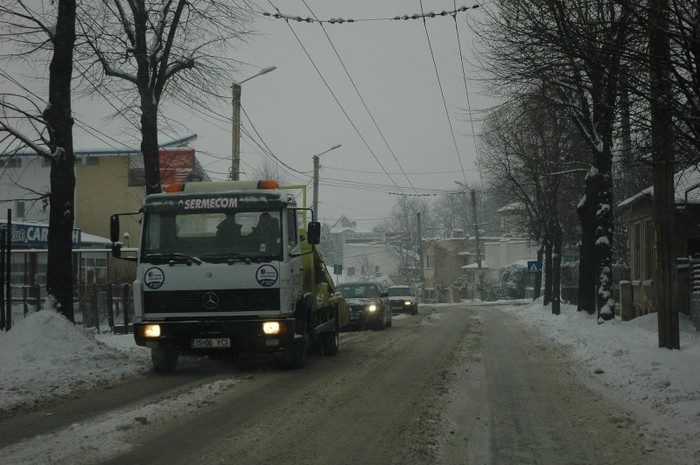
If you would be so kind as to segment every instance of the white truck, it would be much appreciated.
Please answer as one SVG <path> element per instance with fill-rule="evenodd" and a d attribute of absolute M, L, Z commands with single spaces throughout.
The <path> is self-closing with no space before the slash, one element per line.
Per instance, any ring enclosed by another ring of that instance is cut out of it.
<path fill-rule="evenodd" d="M 289 367 L 302 368 L 309 349 L 331 356 L 338 352 L 340 329 L 349 324 L 349 312 L 342 296 L 334 291 L 333 281 L 315 248 L 320 238 L 320 226 L 309 209 L 297 206 L 292 191 L 281 189 L 275 181 L 196 182 L 179 185 L 176 191 L 146 196 L 139 214 L 143 215 L 141 241 L 137 256 L 123 258 L 137 261 L 136 276 L 133 286 L 134 308 L 133 332 L 136 344 L 151 348 L 153 366 L 156 371 L 175 371 L 179 354 L 221 355 L 226 354 L 275 354 Z M 121 257 L 119 216 L 133 213 L 111 215 L 110 232 L 113 256 Z M 310 212 L 312 219 L 304 229 L 302 220 Z"/>

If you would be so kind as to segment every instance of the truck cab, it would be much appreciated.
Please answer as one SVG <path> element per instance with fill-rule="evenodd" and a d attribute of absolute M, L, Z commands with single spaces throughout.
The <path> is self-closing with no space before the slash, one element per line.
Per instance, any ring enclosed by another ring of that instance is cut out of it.
<path fill-rule="evenodd" d="M 277 354 L 292 367 L 303 367 L 305 352 L 313 345 L 329 355 L 337 353 L 338 331 L 345 324 L 347 309 L 342 298 L 336 293 L 314 244 L 318 242 L 319 224 L 313 221 L 304 229 L 302 220 L 309 209 L 297 208 L 294 195 L 269 180 L 263 183 L 239 182 L 187 183 L 181 190 L 146 196 L 142 210 L 143 215 L 141 245 L 138 253 L 136 278 L 134 282 L 134 336 L 137 344 L 151 348 L 154 368 L 158 371 L 175 370 L 178 354 L 188 353 L 205 354 Z M 111 241 L 118 239 L 118 215 L 114 215 Z M 118 244 L 114 252 L 119 255 Z"/>

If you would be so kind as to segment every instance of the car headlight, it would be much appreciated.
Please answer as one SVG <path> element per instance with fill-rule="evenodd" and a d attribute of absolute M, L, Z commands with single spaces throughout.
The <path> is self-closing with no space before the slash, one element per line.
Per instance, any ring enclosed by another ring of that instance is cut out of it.
<path fill-rule="evenodd" d="M 377 309 L 377 305 L 375 304 L 370 304 L 367 308 L 369 312 L 375 312 Z"/>
<path fill-rule="evenodd" d="M 407 306 L 413 305 L 412 304 L 412 302 L 408 300 L 406 300 L 405 302 L 404 300 L 404 305 Z"/>

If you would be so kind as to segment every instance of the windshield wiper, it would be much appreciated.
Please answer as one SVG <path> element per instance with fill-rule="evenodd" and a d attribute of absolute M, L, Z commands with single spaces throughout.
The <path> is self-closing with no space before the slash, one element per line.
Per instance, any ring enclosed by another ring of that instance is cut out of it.
<path fill-rule="evenodd" d="M 184 261 L 189 267 L 193 262 L 201 266 L 202 260 L 196 257 L 181 253 L 175 252 L 170 253 L 149 253 L 144 255 L 144 259 L 157 259 L 168 260 L 174 264 L 176 260 L 177 261 Z"/>

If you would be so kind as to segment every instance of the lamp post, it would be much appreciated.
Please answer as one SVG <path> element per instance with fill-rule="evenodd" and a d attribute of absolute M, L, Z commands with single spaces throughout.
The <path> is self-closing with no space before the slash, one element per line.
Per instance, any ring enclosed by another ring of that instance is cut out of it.
<path fill-rule="evenodd" d="M 313 155 L 313 206 L 313 213 L 316 217 L 317 221 L 319 220 L 318 209 L 318 189 L 319 167 L 319 157 L 324 154 L 328 152 L 336 149 L 342 146 L 338 144 L 316 155 Z"/>
<path fill-rule="evenodd" d="M 239 180 L 240 168 L 240 113 L 241 91 L 241 84 L 261 75 L 268 73 L 276 69 L 275 65 L 261 69 L 258 73 L 239 82 L 234 81 L 231 88 L 232 90 L 232 166 L 230 176 L 230 180 Z"/>
<path fill-rule="evenodd" d="M 477 215 L 477 206 L 476 202 L 475 189 L 470 188 L 471 206 L 474 224 L 475 244 L 476 249 L 477 271 L 477 281 L 476 283 L 480 298 L 482 302 L 485 298 L 482 276 L 482 264 L 480 250 L 480 246 L 479 225 Z M 464 184 L 455 180 L 456 184 L 466 189 L 469 187 Z"/>

